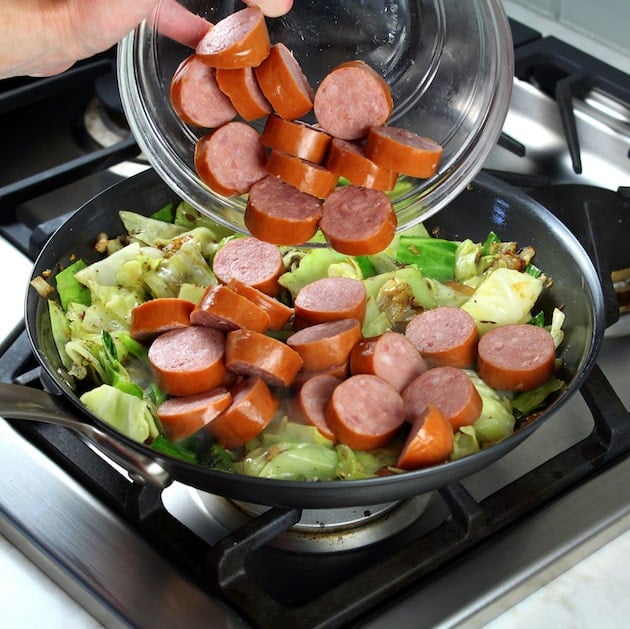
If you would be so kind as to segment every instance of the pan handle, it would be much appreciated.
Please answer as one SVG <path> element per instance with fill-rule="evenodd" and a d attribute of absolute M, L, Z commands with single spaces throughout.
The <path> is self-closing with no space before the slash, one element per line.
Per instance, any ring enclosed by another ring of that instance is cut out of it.
<path fill-rule="evenodd" d="M 44 422 L 62 426 L 73 430 L 125 469 L 129 474 L 133 481 L 152 485 L 159 488 L 164 488 L 169 485 L 172 479 L 170 473 L 158 462 L 138 452 L 96 427 L 79 421 L 67 415 L 57 404 L 50 394 L 35 388 L 14 384 L 0 383 L 0 416 L 6 418 Z"/>

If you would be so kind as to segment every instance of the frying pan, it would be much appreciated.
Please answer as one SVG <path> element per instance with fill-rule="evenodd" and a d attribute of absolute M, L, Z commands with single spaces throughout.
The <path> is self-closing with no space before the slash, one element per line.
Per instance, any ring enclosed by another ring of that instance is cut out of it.
<path fill-rule="evenodd" d="M 554 306 L 563 307 L 566 314 L 565 335 L 559 354 L 563 361 L 561 376 L 567 383 L 566 389 L 537 417 L 524 423 L 508 439 L 467 457 L 430 468 L 385 477 L 348 481 L 306 482 L 263 479 L 222 472 L 171 458 L 123 436 L 87 411 L 64 373 L 53 342 L 45 301 L 32 290 L 27 293 L 25 318 L 31 345 L 42 368 L 43 381 L 50 394 L 29 390 L 33 394 L 24 398 L 24 388 L 8 384 L 0 393 L 0 416 L 62 421 L 124 465 L 133 477 L 163 487 L 175 480 L 208 492 L 247 502 L 275 506 L 310 508 L 330 508 L 380 504 L 400 500 L 439 488 L 488 466 L 512 450 L 555 413 L 579 388 L 594 363 L 603 337 L 604 325 L 604 302 L 598 277 L 585 251 L 562 223 L 535 201 L 508 185 L 482 172 L 459 197 L 427 223 L 428 228 L 439 228 L 442 238 L 483 240 L 491 229 L 504 240 L 515 240 L 522 245 L 533 245 L 537 252 L 535 262 L 555 281 L 538 306 L 550 313 Z M 90 245 L 96 235 L 103 231 L 112 237 L 124 231 L 118 216 L 118 210 L 127 209 L 148 214 L 168 203 L 178 201 L 153 170 L 148 170 L 108 189 L 76 211 L 47 242 L 35 263 L 33 277 L 37 276 L 76 255 L 90 262 L 97 258 Z"/>

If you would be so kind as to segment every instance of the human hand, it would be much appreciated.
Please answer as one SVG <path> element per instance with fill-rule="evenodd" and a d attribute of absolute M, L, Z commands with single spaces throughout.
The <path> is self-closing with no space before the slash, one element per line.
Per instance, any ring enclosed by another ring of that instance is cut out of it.
<path fill-rule="evenodd" d="M 0 0 L 0 78 L 25 75 L 36 76 L 49 76 L 67 69 L 77 61 L 109 49 L 152 13 L 158 0 L 73 0 Z M 209 27 L 209 22 L 189 12 L 174 0 L 163 0 L 159 28 L 163 34 L 189 46 L 193 47 Z M 257 4 L 268 17 L 276 17 L 290 10 L 294 0 L 243 0 L 248 4 Z"/>

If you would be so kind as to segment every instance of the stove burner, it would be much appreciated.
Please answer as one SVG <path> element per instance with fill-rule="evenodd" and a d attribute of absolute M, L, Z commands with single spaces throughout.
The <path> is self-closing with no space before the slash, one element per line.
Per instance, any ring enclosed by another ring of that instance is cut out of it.
<path fill-rule="evenodd" d="M 112 146 L 126 139 L 129 135 L 130 131 L 128 126 L 124 117 L 109 109 L 104 104 L 98 97 L 94 97 L 89 102 L 84 115 L 83 120 L 86 131 L 92 140 L 102 148 Z"/>
<path fill-rule="evenodd" d="M 432 494 L 423 494 L 402 502 L 347 508 L 303 510 L 299 521 L 272 541 L 270 545 L 283 550 L 313 554 L 338 552 L 363 548 L 384 540 L 400 532 L 419 519 L 430 501 Z M 216 530 L 226 534 L 242 526 L 269 510 L 267 506 L 234 501 L 194 489 L 177 486 L 177 490 L 172 492 L 167 489 L 163 498 L 164 505 L 173 516 L 210 543 L 217 542 Z M 209 535 L 211 529 L 214 535 Z"/>

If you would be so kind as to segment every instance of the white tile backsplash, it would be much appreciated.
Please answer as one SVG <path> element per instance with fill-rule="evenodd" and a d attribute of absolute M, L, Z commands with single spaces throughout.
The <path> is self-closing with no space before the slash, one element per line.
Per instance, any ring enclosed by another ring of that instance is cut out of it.
<path fill-rule="evenodd" d="M 503 0 L 503 4 L 508 16 L 541 32 L 544 36 L 552 35 L 596 57 L 625 72 L 630 74 L 630 0 L 600 0 L 596 3 L 591 0 Z"/>

